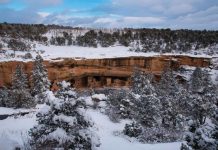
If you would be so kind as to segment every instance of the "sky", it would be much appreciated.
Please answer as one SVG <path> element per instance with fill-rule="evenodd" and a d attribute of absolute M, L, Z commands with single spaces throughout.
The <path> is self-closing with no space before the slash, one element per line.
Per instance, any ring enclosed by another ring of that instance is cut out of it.
<path fill-rule="evenodd" d="M 127 27 L 134 28 L 160 28 L 183 29 L 197 29 L 218 30 L 218 0 L 0 0 L 0 22 L 16 23 L 47 24 L 56 24 L 77 27 L 109 28 L 123 28 Z"/>

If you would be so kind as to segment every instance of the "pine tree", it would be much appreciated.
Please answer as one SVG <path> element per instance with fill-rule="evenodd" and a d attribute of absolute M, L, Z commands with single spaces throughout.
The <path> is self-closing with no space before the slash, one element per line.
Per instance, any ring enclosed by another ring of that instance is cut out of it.
<path fill-rule="evenodd" d="M 210 112 L 210 116 L 211 114 L 214 110 L 216 106 L 215 105 L 218 100 L 217 93 L 216 93 L 217 91 L 215 83 L 214 85 L 210 76 L 210 75 L 207 70 L 204 70 L 203 75 L 204 86 L 202 87 L 204 87 L 202 93 L 202 97 L 204 100 L 206 102 L 210 104 L 209 109 L 212 109 L 207 111 Z"/>
<path fill-rule="evenodd" d="M 23 72 L 22 65 L 17 65 L 17 66 L 12 78 L 12 89 L 11 89 L 9 98 L 6 104 L 8 107 L 21 108 L 29 108 L 35 106 L 35 101 L 33 97 L 31 96 L 30 91 L 28 85 L 27 75 Z"/>
<path fill-rule="evenodd" d="M 7 88 L 5 87 L 1 88 L 0 89 L 0 107 L 6 107 L 6 104 L 9 99 L 9 92 Z"/>
<path fill-rule="evenodd" d="M 192 109 L 193 118 L 194 118 L 199 121 L 200 124 L 204 124 L 206 119 L 206 117 L 211 116 L 214 111 L 216 107 L 217 97 L 216 92 L 216 88 L 213 84 L 211 79 L 210 76 L 206 70 L 202 71 L 200 68 L 196 68 L 191 77 L 190 84 L 191 89 L 192 87 L 192 95 L 190 100 L 191 105 L 193 106 Z"/>
<path fill-rule="evenodd" d="M 217 150 L 218 148 L 218 107 L 217 107 L 213 115 L 213 120 L 212 118 L 215 127 L 214 128 L 211 134 L 211 136 L 214 140 L 214 143 L 213 143 L 215 146 Z"/>
<path fill-rule="evenodd" d="M 117 121 L 122 118 L 132 118 L 132 113 L 131 108 L 132 110 L 132 104 L 131 99 L 127 96 L 129 96 L 129 94 L 126 90 L 122 89 L 121 90 L 117 90 L 113 91 L 109 94 L 107 102 L 108 108 L 106 111 L 112 121 Z"/>
<path fill-rule="evenodd" d="M 32 93 L 35 97 L 36 96 L 38 102 L 44 102 L 44 98 L 46 97 L 46 93 L 45 92 L 50 89 L 50 81 L 48 80 L 48 76 L 47 71 L 44 65 L 43 64 L 43 60 L 41 56 L 39 55 L 37 55 L 35 60 L 34 62 L 32 74 Z"/>
<path fill-rule="evenodd" d="M 160 119 L 160 101 L 157 97 L 155 90 L 152 84 L 151 83 L 149 76 L 147 75 L 144 80 L 143 83 L 144 83 L 144 87 L 142 88 L 142 92 L 140 97 L 139 99 L 135 101 L 138 111 L 137 110 L 137 115 L 136 115 L 140 123 L 146 127 L 153 127 L 158 126 L 159 123 L 158 122 Z"/>
<path fill-rule="evenodd" d="M 159 97 L 161 101 L 162 109 L 162 124 L 165 125 L 169 126 L 170 125 L 170 121 L 172 117 L 171 115 L 172 109 L 172 104 L 171 102 L 172 98 L 170 97 L 171 89 L 172 91 L 174 87 L 173 84 L 174 83 L 172 70 L 168 69 L 170 68 L 165 68 L 165 70 L 164 70 L 157 88 L 158 92 L 157 92 Z"/>
<path fill-rule="evenodd" d="M 195 93 L 198 93 L 203 91 L 204 82 L 203 79 L 203 72 L 201 68 L 197 67 L 194 71 L 192 75 L 191 74 L 190 83 L 190 90 Z"/>
<path fill-rule="evenodd" d="M 16 69 L 12 77 L 12 90 L 24 89 L 28 89 L 28 80 L 27 76 L 24 72 L 23 69 L 23 65 L 18 64 L 16 67 Z"/>
<path fill-rule="evenodd" d="M 94 147 L 96 143 L 93 139 L 94 134 L 90 132 L 88 128 L 91 126 L 91 122 L 85 119 L 83 112 L 84 106 L 81 100 L 77 99 L 76 92 L 70 88 L 70 84 L 64 81 L 59 84 L 60 88 L 55 95 L 56 95 L 57 99 L 52 100 L 48 100 L 49 108 L 46 112 L 44 111 L 38 113 L 37 116 L 38 123 L 35 127 L 30 130 L 30 135 L 32 138 L 30 142 L 33 148 L 38 149 L 53 149 L 57 148 L 68 149 L 85 149 L 90 150 Z"/>
<path fill-rule="evenodd" d="M 206 123 L 205 123 L 202 125 L 198 124 L 200 123 L 198 122 L 191 121 L 189 124 L 189 131 L 186 135 L 185 139 L 186 143 L 183 143 L 181 147 L 181 150 L 217 150 L 218 148 L 218 116 L 218 109 L 217 109 L 212 119 L 213 123 L 213 125 Z"/>
<path fill-rule="evenodd" d="M 144 82 L 145 80 L 146 82 L 146 74 L 138 69 L 136 68 L 134 68 L 134 72 L 132 76 L 132 92 L 136 94 L 139 94 L 139 96 L 142 92 L 142 88 L 143 90 L 144 86 L 146 86 Z"/>
<path fill-rule="evenodd" d="M 176 78 L 175 78 L 172 70 L 168 67 L 167 66 L 164 70 L 159 83 L 156 88 L 157 88 L 157 90 L 158 96 L 161 102 L 162 108 L 162 124 L 165 126 L 171 127 L 175 127 L 179 124 L 177 123 L 181 124 L 182 114 L 183 116 L 182 111 L 184 112 L 184 110 L 181 110 L 182 107 L 185 108 L 182 104 L 187 104 L 187 102 L 188 98 L 187 98 L 183 88 L 178 84 Z"/>
<path fill-rule="evenodd" d="M 142 126 L 140 126 L 137 122 L 133 121 L 132 123 L 128 124 L 125 125 L 123 132 L 124 134 L 130 137 L 137 137 L 141 135 L 143 130 Z"/>
<path fill-rule="evenodd" d="M 61 82 L 59 82 L 58 85 L 59 89 L 56 93 L 55 96 L 60 99 L 68 100 L 72 99 L 76 99 L 78 98 L 77 96 L 77 92 L 76 94 L 75 90 L 70 87 L 70 83 L 65 81 Z"/>

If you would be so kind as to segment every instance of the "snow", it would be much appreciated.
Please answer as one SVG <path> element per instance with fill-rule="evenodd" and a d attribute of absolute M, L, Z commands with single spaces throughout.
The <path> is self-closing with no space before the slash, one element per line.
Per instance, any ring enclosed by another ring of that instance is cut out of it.
<path fill-rule="evenodd" d="M 97 149 L 102 150 L 109 150 L 113 149 L 128 150 L 179 150 L 181 145 L 181 143 L 179 142 L 172 143 L 152 144 L 144 144 L 137 142 L 131 142 L 126 139 L 125 139 L 120 136 L 116 136 L 114 133 L 118 131 L 122 131 L 126 123 L 130 121 L 126 120 L 121 121 L 121 123 L 115 123 L 111 122 L 107 116 L 95 110 L 88 109 L 87 112 L 91 117 L 95 123 L 98 128 L 97 134 L 100 136 L 101 146 Z"/>
<path fill-rule="evenodd" d="M 15 147 L 19 147 L 20 146 L 19 143 L 18 143 L 15 141 L 11 140 L 6 137 L 0 137 L 0 150 L 14 150 Z"/>
<path fill-rule="evenodd" d="M 108 99 L 107 98 L 105 94 L 94 94 L 93 96 L 92 94 L 92 99 L 97 99 L 101 101 L 104 100 Z"/>
<path fill-rule="evenodd" d="M 77 121 L 76 117 L 68 116 L 62 114 L 60 115 L 55 115 L 53 119 L 54 119 L 54 122 L 58 121 L 62 121 L 67 123 L 72 126 L 73 126 Z"/>
<path fill-rule="evenodd" d="M 23 112 L 28 112 L 31 110 L 27 109 L 17 109 L 2 107 L 0 107 L 0 115 L 6 115 L 17 114 Z"/>
<path fill-rule="evenodd" d="M 87 106 L 93 106 L 94 104 L 94 103 L 91 97 L 85 97 L 84 100 Z"/>
<path fill-rule="evenodd" d="M 49 106 L 45 104 L 43 104 L 40 109 L 39 112 L 41 114 L 45 114 L 50 111 L 50 106 Z"/>
<path fill-rule="evenodd" d="M 130 123 L 130 120 L 123 120 L 119 123 L 112 123 L 106 115 L 101 113 L 98 109 L 94 110 L 90 108 L 85 111 L 86 115 L 90 117 L 90 119 L 94 122 L 94 126 L 95 130 L 91 130 L 97 132 L 97 134 L 100 138 L 100 143 L 101 143 L 100 147 L 97 147 L 97 150 L 111 150 L 111 149 L 130 150 L 179 150 L 181 143 L 179 142 L 172 143 L 152 144 L 143 144 L 135 141 L 131 141 L 114 133 L 120 133 L 123 129 L 126 123 Z M 28 133 L 29 129 L 33 127 L 36 123 L 36 115 L 37 111 L 24 116 L 16 118 L 10 117 L 4 120 L 0 120 L 0 146 L 1 144 L 0 150 L 5 149 L 3 150 L 8 150 L 12 149 L 16 146 L 22 146 L 27 138 L 28 140 Z M 58 129 L 49 136 L 56 138 L 61 138 L 66 137 L 63 139 L 68 138 L 65 132 L 61 131 L 61 129 Z M 37 108 L 40 108 L 40 112 L 49 108 L 45 105 L 38 105 Z M 72 118 L 67 118 L 64 116 L 56 116 L 60 119 L 64 119 L 63 118 L 67 121 L 72 120 Z"/>
<path fill-rule="evenodd" d="M 190 52 L 191 53 L 166 53 L 162 54 L 154 52 L 149 52 L 143 53 L 145 52 L 139 52 L 129 51 L 130 47 L 126 47 L 117 45 L 118 46 L 105 47 L 101 47 L 95 48 L 89 47 L 69 46 L 62 46 L 48 45 L 48 46 L 40 44 L 37 43 L 36 46 L 35 50 L 31 50 L 30 52 L 32 55 L 34 59 L 38 52 L 42 55 L 43 59 L 47 60 L 58 61 L 62 60 L 63 58 L 80 59 L 100 59 L 107 58 L 128 57 L 149 57 L 163 55 L 187 56 L 196 57 L 213 58 L 217 58 L 218 56 L 218 55 L 212 55 L 214 56 L 207 55 L 203 53 L 200 53 L 196 55 Z M 34 60 L 32 59 L 24 59 L 23 57 L 27 52 L 16 51 L 15 53 L 15 57 L 13 57 L 9 56 L 15 52 L 12 50 L 6 49 L 6 54 L 2 53 L 0 53 L 0 61 L 22 61 L 26 62 Z"/>
<path fill-rule="evenodd" d="M 14 118 L 15 117 L 10 117 L 4 120 L 0 120 L 0 147 L 1 145 L 0 150 L 4 145 L 6 146 L 11 146 L 7 144 L 11 143 L 15 143 L 15 145 L 23 145 L 25 140 L 28 138 L 28 133 L 29 129 L 33 127 L 36 123 L 36 117 L 34 113 L 32 113 L 27 115 L 26 115 L 22 117 Z M 2 140 L 7 140 L 7 142 L 3 144 Z M 6 148 L 5 150 L 7 150 Z"/>
<path fill-rule="evenodd" d="M 66 141 L 70 140 L 70 138 L 67 134 L 66 131 L 61 128 L 57 128 L 56 130 L 50 133 L 47 137 L 49 139 L 53 139 L 59 141 L 59 144 L 64 143 Z"/>
<path fill-rule="evenodd" d="M 85 97 L 83 99 L 85 102 L 87 106 L 91 106 L 91 107 L 95 105 L 96 104 L 97 104 L 99 108 L 105 108 L 106 106 L 106 102 L 105 101 L 107 98 L 105 94 L 95 94 L 93 95 L 90 97 L 91 96 Z M 98 101 L 100 102 L 95 101 L 94 99 L 100 100 Z"/>
<path fill-rule="evenodd" d="M 69 46 L 54 46 L 52 45 L 48 46 L 40 45 L 36 48 L 46 51 L 43 54 L 44 59 L 66 58 L 71 58 L 80 59 L 87 58 L 85 59 L 90 59 L 113 58 L 120 57 L 139 56 L 153 56 L 158 54 L 156 53 L 141 53 L 131 52 L 127 50 L 130 48 L 122 46 L 117 46 L 105 48 L 101 47 L 95 48 L 87 47 Z"/>
<path fill-rule="evenodd" d="M 70 86 L 71 84 L 69 82 L 63 81 L 62 80 L 61 84 L 63 88 L 66 88 Z"/>
<path fill-rule="evenodd" d="M 161 53 L 151 52 L 143 53 L 145 52 L 139 52 L 129 51 L 130 47 L 121 46 L 101 47 L 95 48 L 89 47 L 69 46 L 57 46 L 51 45 L 47 46 L 43 45 L 37 45 L 36 51 L 37 50 L 41 50 L 45 51 L 43 54 L 44 59 L 49 59 L 63 58 L 86 59 L 94 59 L 111 58 L 122 57 L 141 56 L 148 57 L 155 56 L 159 56 L 160 54 Z M 161 55 L 182 55 L 196 57 L 200 57 L 211 58 L 211 56 L 203 54 L 193 55 L 195 54 L 188 53 L 165 53 Z M 212 56 L 214 57 L 218 57 L 218 56 Z"/>

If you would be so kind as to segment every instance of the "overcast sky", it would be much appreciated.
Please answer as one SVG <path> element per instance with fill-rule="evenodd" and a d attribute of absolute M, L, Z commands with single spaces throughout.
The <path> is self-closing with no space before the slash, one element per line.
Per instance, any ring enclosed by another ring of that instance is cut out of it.
<path fill-rule="evenodd" d="M 132 27 L 136 28 L 140 27 L 151 28 L 167 28 L 178 29 L 182 28 L 195 29 L 201 29 L 218 30 L 218 0 L 0 0 L 0 22 L 19 23 L 33 23 L 56 24 L 87 27 L 102 27 L 111 28 Z"/>

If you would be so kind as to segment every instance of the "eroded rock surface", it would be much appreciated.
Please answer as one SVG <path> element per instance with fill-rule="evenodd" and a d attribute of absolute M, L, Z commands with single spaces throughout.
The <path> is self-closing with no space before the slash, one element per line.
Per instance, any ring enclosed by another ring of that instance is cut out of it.
<path fill-rule="evenodd" d="M 129 86 L 131 83 L 130 78 L 132 74 L 135 67 L 139 68 L 139 69 L 153 73 L 157 77 L 160 75 L 164 68 L 167 64 L 171 64 L 171 67 L 175 70 L 184 65 L 196 67 L 208 67 L 210 64 L 210 58 L 203 58 L 183 56 L 164 56 L 146 57 L 127 57 L 119 58 L 97 59 L 82 59 L 78 60 L 72 59 L 65 59 L 58 61 L 43 61 L 48 70 L 49 79 L 51 80 L 53 89 L 56 89 L 55 83 L 59 81 L 66 80 L 72 83 L 73 86 L 77 88 L 87 88 L 110 87 L 114 87 Z M 31 62 L 26 62 L 28 63 L 13 61 L 7 62 L 0 62 L 0 86 L 11 86 L 11 77 L 13 72 L 15 68 L 18 63 L 23 63 L 25 72 L 31 77 L 32 65 L 34 64 Z"/>

